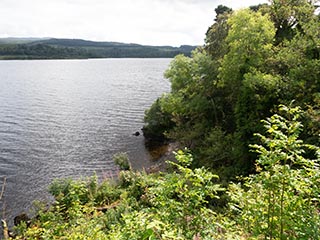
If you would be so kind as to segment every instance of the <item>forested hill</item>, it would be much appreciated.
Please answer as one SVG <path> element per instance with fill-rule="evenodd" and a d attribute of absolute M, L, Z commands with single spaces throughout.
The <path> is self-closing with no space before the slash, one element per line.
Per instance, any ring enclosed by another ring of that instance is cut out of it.
<path fill-rule="evenodd" d="M 183 54 L 187 56 L 190 56 L 192 50 L 196 49 L 196 46 L 183 45 L 179 47 L 165 46 L 152 46 L 114 42 L 98 42 L 79 39 L 34 38 L 2 38 L 0 41 L 0 59 L 72 59 L 95 58 L 171 58 L 179 54 Z"/>

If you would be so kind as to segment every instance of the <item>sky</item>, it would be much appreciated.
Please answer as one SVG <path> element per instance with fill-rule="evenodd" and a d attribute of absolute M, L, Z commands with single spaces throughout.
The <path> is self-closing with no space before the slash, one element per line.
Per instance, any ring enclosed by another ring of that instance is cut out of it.
<path fill-rule="evenodd" d="M 110 41 L 160 46 L 164 45 L 179 46 L 183 44 L 194 45 L 202 45 L 204 42 L 205 34 L 208 28 L 213 22 L 215 15 L 214 9 L 221 4 L 236 9 L 267 2 L 267 0 L 0 0 L 0 38 L 5 37 L 44 37 L 67 38 L 77 38 L 98 41 Z"/>

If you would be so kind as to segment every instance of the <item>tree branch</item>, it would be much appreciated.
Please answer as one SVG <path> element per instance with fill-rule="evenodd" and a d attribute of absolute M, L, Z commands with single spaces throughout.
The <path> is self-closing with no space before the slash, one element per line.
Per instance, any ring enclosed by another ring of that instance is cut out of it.
<path fill-rule="evenodd" d="M 3 194 L 4 196 L 6 181 L 6 177 L 4 177 L 3 182 L 2 189 L 0 195 L 0 200 L 2 200 Z"/>

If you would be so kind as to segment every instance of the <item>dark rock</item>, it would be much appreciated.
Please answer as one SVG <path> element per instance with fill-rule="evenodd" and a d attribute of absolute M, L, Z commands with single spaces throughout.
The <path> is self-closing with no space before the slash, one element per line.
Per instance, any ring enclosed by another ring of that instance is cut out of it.
<path fill-rule="evenodd" d="M 138 131 L 133 134 L 135 136 L 140 136 L 140 131 L 139 133 Z"/>

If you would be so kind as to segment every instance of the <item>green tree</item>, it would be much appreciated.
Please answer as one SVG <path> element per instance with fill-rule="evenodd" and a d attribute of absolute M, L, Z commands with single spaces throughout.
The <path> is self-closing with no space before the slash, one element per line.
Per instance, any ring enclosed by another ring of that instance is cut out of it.
<path fill-rule="evenodd" d="M 312 0 L 270 0 L 271 3 L 270 14 L 277 30 L 276 35 L 276 43 L 279 44 L 285 40 L 290 40 L 298 33 L 303 33 L 303 25 L 308 22 L 314 17 L 314 13 L 316 8 L 315 3 L 318 1 Z"/>
<path fill-rule="evenodd" d="M 271 4 L 252 7 L 253 11 L 248 9 L 232 12 L 228 7 L 220 6 L 216 9 L 216 16 L 215 23 L 207 30 L 205 46 L 200 48 L 189 58 L 182 56 L 175 58 L 167 71 L 165 76 L 172 82 L 172 91 L 157 102 L 161 114 L 165 114 L 173 123 L 170 128 L 161 130 L 166 136 L 180 142 L 184 146 L 191 148 L 194 153 L 196 163 L 216 168 L 225 166 L 241 170 L 236 172 L 247 173 L 254 170 L 254 163 L 257 155 L 249 151 L 248 145 L 256 141 L 253 133 L 263 131 L 263 126 L 258 122 L 276 111 L 276 107 L 280 104 L 287 104 L 294 100 L 300 104 L 306 113 L 304 120 L 305 129 L 302 138 L 308 142 L 314 144 L 320 142 L 317 133 L 317 119 L 319 119 L 320 59 L 319 39 L 320 19 L 313 12 L 315 8 L 313 1 L 275 0 Z M 228 152 L 224 154 L 220 147 L 230 146 Z M 152 117 L 147 120 L 147 125 L 152 121 Z"/>
<path fill-rule="evenodd" d="M 218 121 L 217 119 L 220 112 L 212 97 L 213 96 L 214 84 L 213 77 L 217 75 L 217 68 L 214 62 L 208 54 L 203 50 L 199 49 L 193 53 L 192 58 L 181 56 L 175 57 L 165 75 L 172 82 L 172 92 L 164 96 L 159 100 L 163 111 L 171 115 L 171 119 L 174 123 L 174 127 L 168 132 L 167 136 L 174 139 L 179 139 L 185 145 L 189 147 L 194 147 L 207 131 L 206 129 L 212 125 L 214 121 Z"/>
<path fill-rule="evenodd" d="M 222 5 L 219 5 L 215 10 L 216 15 L 215 20 L 215 22 L 212 26 L 211 25 L 207 31 L 205 41 L 205 49 L 208 53 L 210 55 L 216 60 L 221 58 L 227 52 L 227 48 L 225 43 L 225 39 L 228 33 L 229 27 L 227 23 L 227 21 L 232 12 L 232 9 Z"/>
<path fill-rule="evenodd" d="M 221 64 L 219 77 L 220 77 L 222 85 L 226 85 L 234 94 L 240 86 L 243 79 L 244 74 L 249 72 L 253 69 L 263 69 L 265 59 L 267 59 L 272 53 L 271 49 L 275 34 L 275 29 L 268 15 L 263 15 L 259 12 L 255 12 L 245 9 L 234 13 L 228 20 L 229 29 L 226 41 L 229 51 L 224 57 Z"/>

